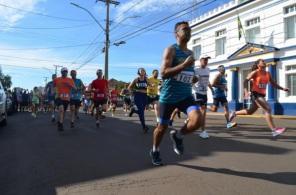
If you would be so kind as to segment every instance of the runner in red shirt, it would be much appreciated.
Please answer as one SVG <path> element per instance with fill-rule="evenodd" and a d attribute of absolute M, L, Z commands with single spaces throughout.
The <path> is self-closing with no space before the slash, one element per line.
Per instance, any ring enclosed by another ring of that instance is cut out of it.
<path fill-rule="evenodd" d="M 111 102 L 110 106 L 110 110 L 112 110 L 112 118 L 115 114 L 115 111 L 117 106 L 117 102 L 118 94 L 119 94 L 117 90 L 115 88 L 111 90 L 110 95 L 110 104 Z"/>
<path fill-rule="evenodd" d="M 55 79 L 54 80 L 54 86 L 56 90 L 56 103 L 59 110 L 59 114 L 58 129 L 59 131 L 63 131 L 63 124 L 65 113 L 70 102 L 71 89 L 76 89 L 74 82 L 72 79 L 67 77 L 68 72 L 67 68 L 62 68 L 61 70 L 61 74 L 62 76 Z"/>
<path fill-rule="evenodd" d="M 94 106 L 96 109 L 96 116 L 95 114 L 96 120 L 96 124 L 98 128 L 100 125 L 99 116 L 101 119 L 102 115 L 102 110 L 107 110 L 107 106 L 108 88 L 108 81 L 105 79 L 103 79 L 103 74 L 101 69 L 100 68 L 97 72 L 97 79 L 92 81 L 91 85 L 91 89 L 94 93 L 93 100 Z"/>

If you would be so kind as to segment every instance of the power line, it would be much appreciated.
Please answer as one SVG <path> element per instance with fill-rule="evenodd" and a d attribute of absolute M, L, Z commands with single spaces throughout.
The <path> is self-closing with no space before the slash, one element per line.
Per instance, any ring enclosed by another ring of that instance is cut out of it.
<path fill-rule="evenodd" d="M 36 15 L 40 16 L 45 17 L 56 19 L 70 21 L 77 22 L 81 22 L 90 21 L 88 20 L 83 20 L 68 18 L 56 16 L 50 15 L 45 14 L 37 12 L 25 10 L 23 9 L 17 8 L 10 6 L 9 6 L 5 4 L 0 3 L 0 6 L 5 7 L 11 9 L 12 9 L 23 12 L 30 14 Z"/>
<path fill-rule="evenodd" d="M 33 61 L 43 62 L 42 61 L 46 62 L 50 62 L 65 63 L 72 63 L 68 61 L 64 61 L 50 60 L 44 59 L 30 58 L 26 58 L 14 56 L 0 55 L 0 57 L 9 58 L 19 59 Z"/>
<path fill-rule="evenodd" d="M 97 41 L 100 37 L 102 34 L 103 33 L 99 33 L 91 42 L 87 47 L 88 48 L 86 48 L 80 53 L 78 57 L 75 58 L 75 60 L 73 60 L 72 64 L 74 64 L 85 54 L 90 50 L 91 46 L 93 46 L 93 43 Z"/>
<path fill-rule="evenodd" d="M 202 3 L 208 1 L 206 0 L 202 0 L 202 1 L 195 3 L 195 5 L 188 7 L 182 10 L 168 16 L 149 25 L 133 32 L 122 35 L 122 37 L 117 39 L 113 42 L 116 42 L 130 36 L 135 36 L 135 33 L 138 33 L 147 29 L 151 28 L 156 25 L 157 25 L 161 22 L 165 21 L 185 11 L 192 9 L 198 5 Z M 216 1 L 218 0 L 213 0 Z"/>
<path fill-rule="evenodd" d="M 0 63 L 1 66 L 7 66 L 20 68 L 24 68 L 35 69 L 42 70 L 45 68 L 41 67 L 37 67 L 27 66 L 15 65 L 3 63 Z"/>
<path fill-rule="evenodd" d="M 30 27 L 14 26 L 0 26 L 1 28 L 14 29 L 33 30 L 31 29 L 36 30 L 51 30 L 66 29 L 80 28 L 83 27 L 92 26 L 93 23 L 89 23 L 89 24 L 78 25 L 74 26 L 56 27 Z"/>
<path fill-rule="evenodd" d="M 21 48 L 17 49 L 7 48 L 0 48 L 0 50 L 11 50 L 9 51 L 13 50 L 11 51 L 20 50 L 39 50 L 54 49 L 72 48 L 76 47 L 80 47 L 84 46 L 93 45 L 100 43 L 104 43 L 102 42 L 96 42 L 94 43 L 88 43 L 82 44 L 72 45 L 60 46 L 48 47 L 32 48 Z"/>

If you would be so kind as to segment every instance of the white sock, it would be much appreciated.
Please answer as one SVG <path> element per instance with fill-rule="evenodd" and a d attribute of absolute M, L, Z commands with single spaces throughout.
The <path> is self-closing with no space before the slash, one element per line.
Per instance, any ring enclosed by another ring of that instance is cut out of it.
<path fill-rule="evenodd" d="M 153 146 L 152 152 L 153 150 L 153 152 L 158 151 L 159 153 L 160 149 L 160 148 L 155 146 L 154 144 Z"/>
<path fill-rule="evenodd" d="M 161 122 L 160 121 L 159 117 L 156 117 L 156 118 L 157 123 Z"/>

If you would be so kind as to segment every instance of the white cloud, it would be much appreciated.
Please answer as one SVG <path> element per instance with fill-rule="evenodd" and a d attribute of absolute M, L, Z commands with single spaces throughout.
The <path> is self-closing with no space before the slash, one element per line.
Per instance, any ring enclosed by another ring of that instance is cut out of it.
<path fill-rule="evenodd" d="M 182 6 L 191 4 L 194 5 L 192 4 L 198 1 L 196 0 L 146 0 L 142 0 L 139 4 L 139 0 L 132 0 L 128 2 L 121 4 L 117 9 L 117 16 L 118 20 L 122 20 L 125 16 L 126 14 L 131 15 L 133 14 L 138 15 L 156 12 L 159 12 L 165 10 L 167 11 L 168 9 L 171 11 L 180 9 Z M 126 13 L 124 12 L 129 11 Z"/>
<path fill-rule="evenodd" d="M 0 18 L 2 22 L 2 24 L 4 23 L 5 25 L 12 26 L 14 25 L 20 20 L 26 16 L 27 12 L 22 12 L 18 10 L 9 8 L 8 7 L 0 6 Z M 28 11 L 34 11 L 35 8 L 38 3 L 46 0 L 0 0 L 0 4 L 15 8 L 16 8 Z"/>

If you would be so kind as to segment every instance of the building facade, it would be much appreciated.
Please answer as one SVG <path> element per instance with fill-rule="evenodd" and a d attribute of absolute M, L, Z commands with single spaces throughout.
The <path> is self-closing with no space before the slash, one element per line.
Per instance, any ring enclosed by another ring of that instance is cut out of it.
<path fill-rule="evenodd" d="M 205 54 L 211 57 L 209 61 L 209 67 L 211 70 L 210 81 L 217 73 L 217 67 L 222 64 L 226 67 L 226 71 L 228 84 L 228 97 L 230 109 L 237 110 L 248 106 L 248 100 L 245 99 L 243 92 L 243 81 L 251 70 L 251 67 L 257 59 L 264 59 L 268 66 L 268 70 L 279 85 L 289 88 L 290 92 L 286 92 L 275 89 L 269 85 L 266 97 L 272 109 L 273 114 L 296 115 L 296 0 L 233 0 L 198 17 L 190 22 L 192 30 L 192 37 L 189 46 L 194 52 L 195 58 L 199 59 L 200 54 Z M 212 95 L 208 93 L 210 104 L 212 100 Z M 195 64 L 199 65 L 198 59 Z M 239 27 L 241 23 L 242 28 Z"/>

